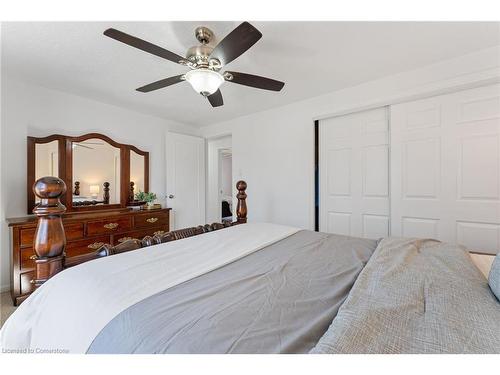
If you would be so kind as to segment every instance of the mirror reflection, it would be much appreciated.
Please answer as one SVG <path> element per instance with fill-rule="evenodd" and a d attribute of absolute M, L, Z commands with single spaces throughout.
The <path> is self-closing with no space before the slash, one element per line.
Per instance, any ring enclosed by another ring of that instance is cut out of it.
<path fill-rule="evenodd" d="M 59 177 L 58 172 L 58 141 L 54 139 L 54 141 L 46 143 L 40 143 L 35 145 L 35 181 L 43 177 L 48 176 L 52 176 Z M 39 198 L 35 198 L 36 202 L 39 202 Z"/>
<path fill-rule="evenodd" d="M 133 150 L 130 151 L 130 184 L 129 201 L 134 201 L 134 194 L 140 191 L 145 191 L 145 180 L 144 182 L 145 174 L 145 157 L 137 153 Z"/>
<path fill-rule="evenodd" d="M 95 138 L 86 140 L 81 142 L 72 142 L 73 166 L 73 174 L 72 178 L 73 184 L 73 206 L 83 206 L 101 204 L 116 204 L 120 203 L 120 148 L 115 147 L 100 139 Z"/>

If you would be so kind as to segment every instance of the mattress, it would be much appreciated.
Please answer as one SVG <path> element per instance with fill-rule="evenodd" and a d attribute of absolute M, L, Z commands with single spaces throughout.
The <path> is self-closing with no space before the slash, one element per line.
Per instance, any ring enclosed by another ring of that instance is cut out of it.
<path fill-rule="evenodd" d="M 375 249 L 376 241 L 303 230 L 234 262 L 156 294 L 134 305 L 117 315 L 97 336 L 90 347 L 87 353 L 306 353 L 314 347 L 330 325 L 348 294 L 357 277 Z"/>

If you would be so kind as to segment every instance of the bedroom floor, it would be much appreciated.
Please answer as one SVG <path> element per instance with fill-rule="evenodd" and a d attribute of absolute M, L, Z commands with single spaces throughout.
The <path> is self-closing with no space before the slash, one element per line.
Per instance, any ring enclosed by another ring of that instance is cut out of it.
<path fill-rule="evenodd" d="M 10 292 L 4 292 L 0 294 L 0 328 L 11 314 L 15 311 L 16 307 L 13 306 L 12 299 L 11 300 Z"/>

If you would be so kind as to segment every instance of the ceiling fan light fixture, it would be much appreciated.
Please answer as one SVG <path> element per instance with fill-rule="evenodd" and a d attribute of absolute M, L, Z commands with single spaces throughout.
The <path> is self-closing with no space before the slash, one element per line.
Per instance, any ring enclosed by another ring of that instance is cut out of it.
<path fill-rule="evenodd" d="M 203 68 L 195 69 L 190 71 L 185 74 L 185 80 L 189 82 L 195 91 L 199 93 L 204 96 L 208 96 L 211 95 L 217 91 L 224 81 L 224 77 L 217 72 L 209 69 Z"/>

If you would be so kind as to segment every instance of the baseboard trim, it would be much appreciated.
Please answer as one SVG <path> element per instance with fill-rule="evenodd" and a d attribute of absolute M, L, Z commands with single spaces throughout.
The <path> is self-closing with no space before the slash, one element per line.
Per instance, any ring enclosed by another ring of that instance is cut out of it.
<path fill-rule="evenodd" d="M 2 285 L 4 286 L 0 286 L 0 293 L 2 293 L 10 291 L 10 285 Z"/>

